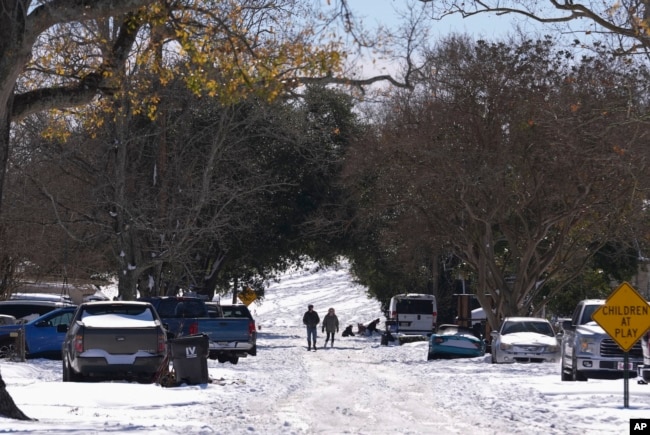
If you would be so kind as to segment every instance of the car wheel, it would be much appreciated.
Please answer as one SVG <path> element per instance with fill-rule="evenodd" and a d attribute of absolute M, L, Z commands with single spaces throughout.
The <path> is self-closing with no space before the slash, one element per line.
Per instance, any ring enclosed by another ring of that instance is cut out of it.
<path fill-rule="evenodd" d="M 62 381 L 65 382 L 70 382 L 70 374 L 68 365 L 66 364 L 66 360 L 64 357 L 62 365 Z"/>
<path fill-rule="evenodd" d="M 0 358 L 8 358 L 13 357 L 16 353 L 15 343 L 12 341 L 7 341 L 9 342 L 4 342 L 0 344 Z"/>
<path fill-rule="evenodd" d="M 433 360 L 435 359 L 435 355 L 432 353 L 428 353 L 427 358 L 427 360 Z"/>
<path fill-rule="evenodd" d="M 573 355 L 572 358 L 572 367 L 571 376 L 573 381 L 587 381 L 588 379 L 582 372 L 577 369 L 577 361 L 575 355 Z"/>
<path fill-rule="evenodd" d="M 238 363 L 239 359 L 239 357 L 231 357 L 230 360 L 229 360 L 231 364 L 236 365 Z"/>
<path fill-rule="evenodd" d="M 641 371 L 642 378 L 646 383 L 650 383 L 650 370 L 645 370 Z"/>
<path fill-rule="evenodd" d="M 567 368 L 562 365 L 561 368 L 561 381 L 574 381 L 573 374 L 572 376 L 572 371 L 570 372 Z"/>
<path fill-rule="evenodd" d="M 572 369 L 568 368 L 565 364 L 565 360 L 566 360 L 564 352 L 562 351 L 560 362 L 561 380 L 562 381 L 574 381 L 572 371 Z"/>
<path fill-rule="evenodd" d="M 257 350 L 257 348 L 255 344 L 248 353 L 252 356 L 256 356 Z"/>
<path fill-rule="evenodd" d="M 63 359 L 63 369 L 62 378 L 63 382 L 80 382 L 83 380 L 83 376 L 74 372 L 70 365 L 67 357 L 63 355 L 62 361 Z"/>
<path fill-rule="evenodd" d="M 224 363 L 228 361 L 226 357 L 222 356 L 218 356 L 217 359 L 219 363 Z"/>

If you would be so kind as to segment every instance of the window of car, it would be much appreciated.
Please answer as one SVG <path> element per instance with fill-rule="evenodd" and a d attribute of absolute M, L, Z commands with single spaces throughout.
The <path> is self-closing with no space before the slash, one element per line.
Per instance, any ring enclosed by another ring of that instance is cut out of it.
<path fill-rule="evenodd" d="M 433 303 L 431 299 L 421 300 L 409 298 L 405 298 L 397 300 L 397 311 L 401 314 L 431 314 L 433 311 Z"/>
<path fill-rule="evenodd" d="M 230 317 L 247 318 L 252 319 L 252 316 L 248 310 L 248 309 L 242 307 L 222 305 L 221 308 L 223 313 L 223 317 Z"/>
<path fill-rule="evenodd" d="M 168 299 L 162 299 L 157 307 L 158 314 L 163 318 L 186 317 L 201 317 L 205 316 L 205 306 L 202 301 L 191 299 L 181 299 L 172 298 Z"/>
<path fill-rule="evenodd" d="M 83 313 L 82 311 L 81 319 L 85 319 L 86 317 L 112 314 L 113 315 L 122 315 L 142 320 L 153 321 L 154 317 L 149 306 L 141 305 L 101 305 L 97 306 L 89 306 L 85 307 Z"/>
<path fill-rule="evenodd" d="M 550 324 L 546 322 L 532 321 L 508 321 L 504 323 L 501 334 L 505 335 L 513 333 L 526 332 L 532 332 L 553 337 L 554 336 L 554 332 Z"/>

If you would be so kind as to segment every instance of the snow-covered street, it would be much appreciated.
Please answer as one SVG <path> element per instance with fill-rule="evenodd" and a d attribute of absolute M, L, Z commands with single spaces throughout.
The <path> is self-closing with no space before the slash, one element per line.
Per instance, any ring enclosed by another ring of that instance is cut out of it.
<path fill-rule="evenodd" d="M 31 360 L 26 363 L 2 362 L 0 368 L 11 395 L 25 413 L 39 421 L 28 422 L 0 419 L 0 433 L 90 434 L 94 433 L 219 434 L 531 434 L 627 434 L 631 418 L 650 418 L 650 385 L 638 385 L 635 378 L 630 380 L 629 408 L 624 408 L 623 380 L 591 380 L 587 382 L 560 382 L 559 364 L 531 364 L 493 365 L 488 356 L 482 358 L 427 361 L 427 342 L 419 342 L 396 346 L 380 346 L 380 336 L 336 337 L 335 347 L 306 352 L 306 335 L 300 320 L 310 302 L 323 318 L 329 307 L 334 307 L 343 327 L 360 322 L 366 323 L 378 317 L 384 320 L 378 303 L 367 298 L 363 289 L 353 284 L 345 268 L 320 271 L 308 268 L 285 275 L 280 283 L 270 285 L 262 305 L 250 305 L 259 326 L 258 356 L 241 359 L 238 365 L 208 361 L 211 384 L 171 388 L 122 382 L 83 383 L 79 384 L 61 382 L 61 361 Z"/>

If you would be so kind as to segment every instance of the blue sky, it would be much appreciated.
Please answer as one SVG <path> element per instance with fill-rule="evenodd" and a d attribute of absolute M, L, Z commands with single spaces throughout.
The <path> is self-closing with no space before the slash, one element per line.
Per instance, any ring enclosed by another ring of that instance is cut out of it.
<path fill-rule="evenodd" d="M 432 37 L 443 36 L 452 32 L 473 34 L 477 37 L 492 39 L 497 39 L 510 31 L 513 27 L 514 16 L 505 17 L 492 14 L 482 14 L 477 16 L 464 19 L 458 15 L 449 16 L 441 21 L 431 21 L 430 29 Z M 399 12 L 404 10 L 409 0 L 350 0 L 350 4 L 359 17 L 363 18 L 367 25 L 374 23 L 380 23 L 388 25 L 397 25 L 399 21 Z M 414 2 L 419 6 L 421 2 Z"/>
<path fill-rule="evenodd" d="M 514 17 L 497 16 L 493 14 L 480 14 L 480 15 L 465 19 L 457 15 L 449 16 L 441 21 L 427 21 L 432 46 L 437 40 L 452 33 L 470 34 L 477 38 L 481 38 L 489 40 L 496 40 L 504 37 L 514 29 Z M 402 18 L 400 12 L 404 12 L 409 0 L 349 0 L 350 5 L 357 19 L 362 20 L 364 28 L 371 30 L 380 25 L 397 28 Z M 395 76 L 400 63 L 392 59 L 385 59 L 380 56 L 366 54 L 365 60 L 357 63 L 361 68 L 361 75 L 366 76 L 389 73 Z M 423 5 L 416 0 L 410 0 L 418 6 Z M 324 3 L 328 0 L 320 0 Z"/>

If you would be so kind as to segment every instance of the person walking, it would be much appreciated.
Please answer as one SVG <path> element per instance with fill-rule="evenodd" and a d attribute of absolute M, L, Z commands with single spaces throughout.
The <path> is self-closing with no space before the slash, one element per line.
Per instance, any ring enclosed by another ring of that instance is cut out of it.
<path fill-rule="evenodd" d="M 304 313 L 303 318 L 303 323 L 307 329 L 307 334 L 308 350 L 312 350 L 312 342 L 313 344 L 313 350 L 316 351 L 317 327 L 320 322 L 319 314 L 313 309 L 313 305 L 309 304 L 308 307 L 308 311 Z"/>
<path fill-rule="evenodd" d="M 322 332 L 327 333 L 324 348 L 326 348 L 328 342 L 331 338 L 331 347 L 333 347 L 335 333 L 339 333 L 339 321 L 337 316 L 336 316 L 334 308 L 329 308 L 327 315 L 323 319 L 322 328 Z"/>

